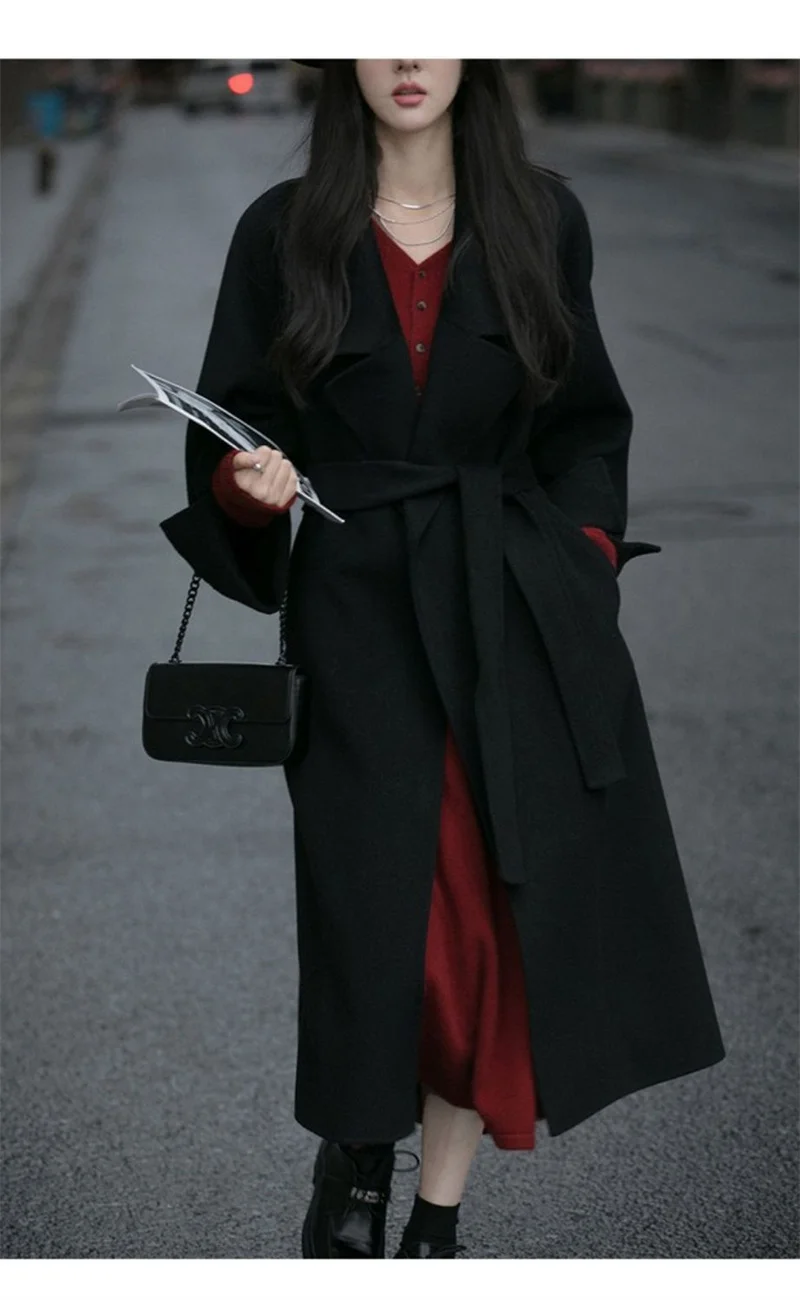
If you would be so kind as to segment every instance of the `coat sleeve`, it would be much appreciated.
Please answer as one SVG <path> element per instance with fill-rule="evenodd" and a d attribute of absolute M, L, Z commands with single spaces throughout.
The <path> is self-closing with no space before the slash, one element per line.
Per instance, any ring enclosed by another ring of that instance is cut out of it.
<path fill-rule="evenodd" d="M 552 398 L 539 408 L 531 434 L 530 453 L 538 477 L 553 503 L 582 529 L 602 530 L 614 544 L 617 571 L 633 556 L 662 550 L 653 543 L 624 540 L 627 523 L 628 454 L 633 422 L 632 413 L 608 355 L 598 323 L 591 285 L 593 270 L 593 243 L 586 213 L 578 197 L 566 185 L 560 187 L 562 216 L 559 256 L 569 299 L 577 318 L 574 357 L 564 380 Z"/>
<path fill-rule="evenodd" d="M 265 359 L 279 314 L 279 288 L 272 237 L 262 203 L 257 200 L 240 218 L 228 250 L 197 390 L 273 439 L 295 466 L 302 471 L 302 457 L 293 421 Z M 159 524 L 176 551 L 215 591 L 267 615 L 278 611 L 287 582 L 292 520 L 288 512 L 276 513 L 268 527 L 252 527 L 224 509 L 214 490 L 215 473 L 226 452 L 225 444 L 199 425 L 188 422 L 185 446 L 185 470 L 188 505 Z"/>

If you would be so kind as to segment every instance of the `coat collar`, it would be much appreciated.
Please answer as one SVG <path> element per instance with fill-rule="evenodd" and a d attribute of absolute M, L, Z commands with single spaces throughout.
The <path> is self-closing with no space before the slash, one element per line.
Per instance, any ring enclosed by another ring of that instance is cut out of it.
<path fill-rule="evenodd" d="M 410 459 L 435 462 L 443 456 L 460 455 L 485 432 L 521 386 L 522 366 L 510 345 L 505 322 L 485 271 L 478 241 L 473 231 L 466 199 L 459 196 L 456 200 L 453 251 L 456 261 L 453 288 L 445 288 L 433 337 L 426 386 L 421 399 L 416 396 L 410 357 L 384 269 L 372 221 L 360 238 L 347 264 L 352 307 L 336 346 L 334 372 L 323 384 L 325 397 L 356 434 L 367 457 Z"/>

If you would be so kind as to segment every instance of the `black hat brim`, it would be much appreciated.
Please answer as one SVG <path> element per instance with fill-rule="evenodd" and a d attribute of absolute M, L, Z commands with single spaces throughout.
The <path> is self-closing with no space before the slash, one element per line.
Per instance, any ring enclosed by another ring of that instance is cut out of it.
<path fill-rule="evenodd" d="M 320 61 L 300 60 L 292 60 L 300 65 L 316 69 L 323 69 L 326 62 L 325 60 Z"/>

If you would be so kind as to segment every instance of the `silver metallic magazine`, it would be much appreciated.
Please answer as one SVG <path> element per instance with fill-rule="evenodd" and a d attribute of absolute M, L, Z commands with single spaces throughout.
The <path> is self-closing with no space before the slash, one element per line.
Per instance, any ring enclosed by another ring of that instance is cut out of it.
<path fill-rule="evenodd" d="M 159 377 L 132 364 L 133 369 L 150 383 L 154 391 L 128 399 L 118 404 L 119 411 L 152 406 L 163 406 L 202 426 L 228 445 L 239 450 L 252 451 L 265 444 L 277 450 L 282 450 L 274 441 L 223 408 L 194 391 Z M 305 503 L 334 522 L 345 522 L 343 518 L 324 505 L 320 500 L 309 479 L 294 467 L 298 482 L 297 496 Z"/>

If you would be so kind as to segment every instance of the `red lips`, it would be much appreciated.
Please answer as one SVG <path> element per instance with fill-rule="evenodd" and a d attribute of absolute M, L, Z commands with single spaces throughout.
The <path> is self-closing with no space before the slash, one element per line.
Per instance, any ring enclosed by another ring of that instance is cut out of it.
<path fill-rule="evenodd" d="M 408 83 L 399 83 L 394 89 L 392 94 L 397 95 L 405 93 L 422 94 L 426 93 L 422 87 L 417 83 Z"/>

